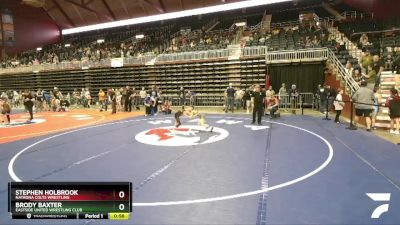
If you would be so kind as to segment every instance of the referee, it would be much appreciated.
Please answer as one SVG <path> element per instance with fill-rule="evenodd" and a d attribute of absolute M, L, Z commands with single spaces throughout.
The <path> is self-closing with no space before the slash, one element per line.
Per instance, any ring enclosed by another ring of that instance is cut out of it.
<path fill-rule="evenodd" d="M 256 115 L 257 113 L 257 119 L 258 125 L 261 125 L 261 118 L 263 113 L 264 107 L 264 103 L 265 93 L 263 92 L 261 92 L 261 88 L 260 85 L 256 85 L 254 92 L 253 92 L 251 97 L 254 98 L 253 117 L 252 124 L 255 124 Z"/>

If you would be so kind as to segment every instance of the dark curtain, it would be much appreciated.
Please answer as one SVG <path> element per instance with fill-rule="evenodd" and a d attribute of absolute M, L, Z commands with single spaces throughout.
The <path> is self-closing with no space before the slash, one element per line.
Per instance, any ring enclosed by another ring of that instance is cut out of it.
<path fill-rule="evenodd" d="M 300 92 L 310 92 L 315 93 L 317 89 L 318 84 L 324 84 L 324 64 L 320 63 L 320 64 L 282 65 L 273 65 L 268 67 L 268 73 L 270 76 L 270 83 L 277 94 L 282 83 L 285 83 L 288 91 L 292 84 L 296 84 L 296 85 Z"/>

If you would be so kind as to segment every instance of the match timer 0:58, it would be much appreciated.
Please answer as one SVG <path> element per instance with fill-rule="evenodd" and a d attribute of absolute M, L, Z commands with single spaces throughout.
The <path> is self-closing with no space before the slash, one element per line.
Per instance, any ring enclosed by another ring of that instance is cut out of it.
<path fill-rule="evenodd" d="M 109 219 L 112 220 L 128 220 L 129 218 L 129 213 L 109 213 Z"/>

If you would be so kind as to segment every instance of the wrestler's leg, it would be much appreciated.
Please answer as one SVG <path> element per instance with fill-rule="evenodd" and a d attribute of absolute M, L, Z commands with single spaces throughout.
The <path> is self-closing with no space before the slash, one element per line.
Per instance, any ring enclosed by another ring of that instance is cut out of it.
<path fill-rule="evenodd" d="M 180 116 L 182 116 L 183 112 L 182 114 L 182 111 L 177 111 L 175 114 L 175 118 L 176 122 L 175 125 L 177 128 L 181 125 Z"/>

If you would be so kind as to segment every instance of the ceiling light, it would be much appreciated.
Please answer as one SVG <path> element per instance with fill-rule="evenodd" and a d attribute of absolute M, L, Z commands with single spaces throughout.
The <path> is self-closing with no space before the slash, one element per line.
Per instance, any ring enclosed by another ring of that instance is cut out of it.
<path fill-rule="evenodd" d="M 143 39 L 144 37 L 144 35 L 142 34 L 134 36 L 137 38 L 135 39 Z"/>
<path fill-rule="evenodd" d="M 129 19 L 98 24 L 67 29 L 62 30 L 62 34 L 64 35 L 83 32 L 102 29 L 131 25 L 173 19 L 191 16 L 205 14 L 213 13 L 232 10 L 244 8 L 251 7 L 266 5 L 277 3 L 287 2 L 293 0 L 246 0 L 248 1 L 243 1 L 225 4 L 213 6 L 199 8 L 188 10 L 183 10 L 183 11 L 167 13 L 150 16 Z"/>
<path fill-rule="evenodd" d="M 234 24 L 238 27 L 242 27 L 246 26 L 247 23 L 245 22 L 238 22 Z"/>

